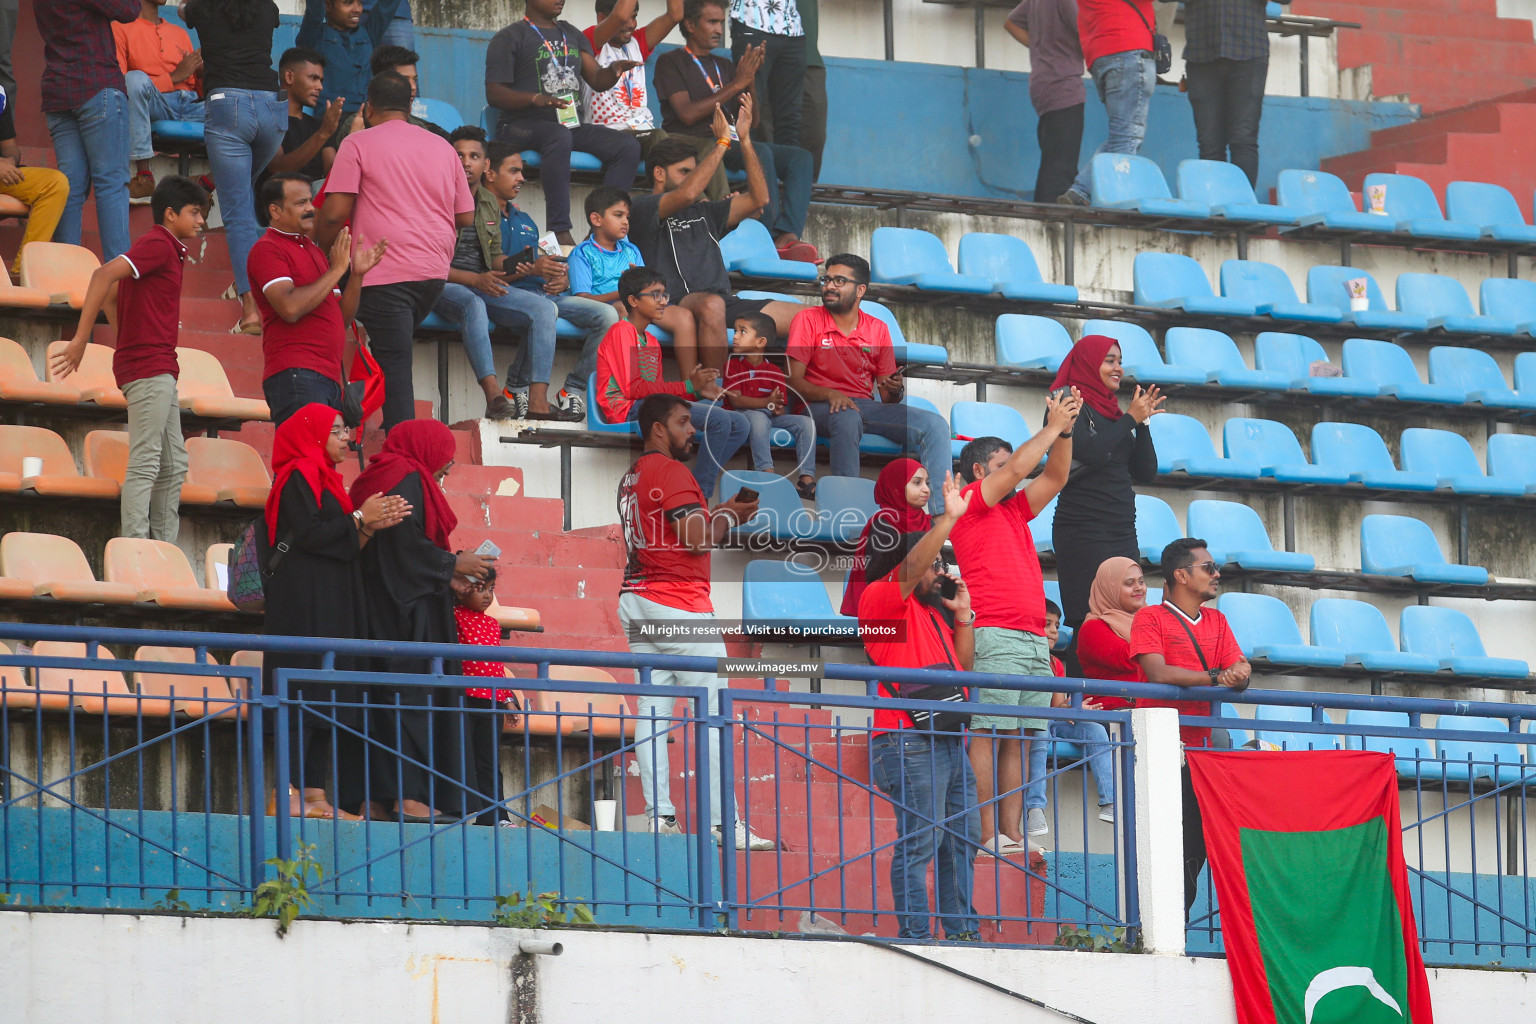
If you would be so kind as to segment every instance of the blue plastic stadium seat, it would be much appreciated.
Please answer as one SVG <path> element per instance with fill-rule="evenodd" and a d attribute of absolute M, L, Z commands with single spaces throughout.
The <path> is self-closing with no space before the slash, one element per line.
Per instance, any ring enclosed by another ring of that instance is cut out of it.
<path fill-rule="evenodd" d="M 1410 728 L 1410 720 L 1407 712 L 1375 711 L 1353 709 L 1346 712 L 1345 725 L 1397 729 L 1410 734 L 1399 736 L 1346 735 L 1346 742 L 1348 749 L 1391 754 L 1395 760 L 1397 775 L 1406 778 L 1440 778 L 1442 774 L 1429 740 Z"/>
<path fill-rule="evenodd" d="M 1536 243 L 1536 228 L 1525 222 L 1517 201 L 1508 190 L 1496 184 L 1455 180 L 1446 186 L 1446 214 L 1450 220 L 1478 226 L 1482 237 L 1502 241 L 1530 244 Z"/>
<path fill-rule="evenodd" d="M 448 132 L 452 132 L 466 123 L 457 108 L 447 101 L 428 98 L 419 98 L 412 101 L 412 114 L 431 123 Z"/>
<path fill-rule="evenodd" d="M 1506 384 L 1498 364 L 1490 354 L 1480 349 L 1443 346 L 1432 347 L 1428 357 L 1429 377 L 1433 384 L 1461 389 L 1465 392 L 1468 402 L 1491 408 L 1536 411 L 1536 395 L 1519 395 Z"/>
<path fill-rule="evenodd" d="M 1373 172 L 1366 176 L 1363 187 L 1366 191 L 1375 186 L 1385 186 L 1384 206 L 1387 218 L 1395 223 L 1395 230 L 1416 237 L 1456 240 L 1477 240 L 1481 235 L 1480 227 L 1474 224 L 1465 224 L 1446 220 L 1432 189 L 1421 179 L 1407 175 Z"/>
<path fill-rule="evenodd" d="M 892 341 L 895 357 L 898 362 L 922 365 L 945 365 L 948 361 L 948 351 L 943 346 L 908 342 L 899 324 L 890 310 L 881 303 L 866 299 L 860 302 L 861 311 L 870 314 L 886 324 Z"/>
<path fill-rule="evenodd" d="M 1363 571 L 1367 574 L 1410 578 L 1418 582 L 1480 586 L 1487 583 L 1489 575 L 1484 567 L 1448 563 L 1430 526 L 1420 519 L 1396 515 L 1372 514 L 1364 517 L 1361 527 L 1361 554 Z"/>
<path fill-rule="evenodd" d="M 766 226 L 757 218 L 747 218 L 720 240 L 719 247 L 728 269 L 748 277 L 811 282 L 816 280 L 820 271 L 814 263 L 781 259 Z"/>
<path fill-rule="evenodd" d="M 1536 352 L 1525 352 L 1517 355 L 1514 362 L 1514 383 L 1516 392 L 1523 395 L 1536 395 Z"/>
<path fill-rule="evenodd" d="M 1418 314 L 1393 310 L 1387 305 L 1378 285 L 1370 274 L 1352 267 L 1315 266 L 1308 272 L 1307 283 L 1308 302 L 1320 305 L 1332 305 L 1340 310 L 1343 321 L 1367 330 L 1385 330 L 1411 332 L 1428 330 L 1428 318 Z M 1359 311 L 1351 311 L 1347 281 L 1363 277 L 1367 283 L 1368 309 Z"/>
<path fill-rule="evenodd" d="M 1438 488 L 1438 477 L 1429 473 L 1409 473 L 1397 468 L 1383 438 L 1371 427 L 1360 424 L 1332 422 L 1319 422 L 1312 427 L 1311 450 L 1315 464 L 1346 472 L 1351 480 L 1372 489 L 1399 491 L 1432 491 Z"/>
<path fill-rule="evenodd" d="M 1056 320 L 1034 315 L 1009 313 L 998 316 L 995 327 L 995 351 L 997 363 L 1003 366 L 1030 369 L 1039 369 L 1055 373 L 1072 348 L 1073 342 L 1065 327 Z"/>
<path fill-rule="evenodd" d="M 1249 732 L 1240 728 L 1228 727 L 1227 732 L 1233 749 L 1240 749 L 1250 742 L 1251 737 Z M 1242 717 L 1232 705 L 1219 702 L 1212 702 L 1212 717 L 1230 719 L 1241 719 Z M 1152 603 L 1149 597 L 1148 604 Z"/>
<path fill-rule="evenodd" d="M 1505 678 L 1526 678 L 1529 672 L 1527 662 L 1520 660 L 1487 656 L 1480 637 L 1470 618 L 1459 610 L 1441 606 L 1413 605 L 1404 608 L 1400 618 L 1399 633 L 1403 651 L 1428 655 L 1438 660 L 1440 668 L 1457 675 Z"/>
<path fill-rule="evenodd" d="M 857 634 L 857 619 L 835 613 L 826 588 L 818 574 L 795 563 L 777 559 L 755 559 L 745 567 L 742 589 L 742 614 L 744 631 L 750 635 L 780 629 L 790 625 L 820 630 L 827 628 L 840 639 L 854 639 Z"/>
<path fill-rule="evenodd" d="M 1240 502 L 1200 499 L 1191 502 L 1187 514 L 1188 532 L 1184 535 L 1208 539 L 1208 548 L 1219 565 L 1234 565 L 1246 570 L 1309 572 L 1315 568 L 1315 559 L 1308 554 L 1275 550 L 1265 527 L 1257 512 L 1249 506 Z"/>
<path fill-rule="evenodd" d="M 1204 368 L 1208 381 L 1227 387 L 1274 391 L 1289 390 L 1293 382 L 1288 375 L 1248 368 L 1232 339 L 1224 333 L 1207 328 L 1173 327 L 1166 332 L 1164 340 L 1169 363 L 1176 366 Z"/>
<path fill-rule="evenodd" d="M 1262 729 L 1258 727 L 1263 723 L 1314 723 L 1313 710 L 1307 707 L 1256 704 L 1254 718 L 1255 728 L 1254 739 L 1262 743 L 1269 743 L 1287 750 L 1323 750 L 1342 749 L 1343 737 L 1325 734 L 1278 729 Z M 1324 722 L 1329 721 L 1324 713 Z"/>
<path fill-rule="evenodd" d="M 1258 479 L 1261 474 L 1260 466 L 1256 463 L 1217 456 L 1207 429 L 1197 420 L 1181 414 L 1166 413 L 1150 418 L 1148 425 L 1152 433 L 1158 459 L 1158 474 L 1163 475 L 1182 473 L 1198 477 L 1223 477 L 1237 479 Z"/>
<path fill-rule="evenodd" d="M 1223 161 L 1188 159 L 1179 162 L 1177 170 L 1179 198 L 1208 206 L 1213 216 L 1231 221 L 1291 226 L 1297 223 L 1303 211 L 1259 202 L 1245 173 L 1234 164 Z"/>
<path fill-rule="evenodd" d="M 1059 585 L 1057 580 L 1044 580 L 1043 587 L 1045 597 L 1059 608 L 1063 607 Z M 1062 622 L 1058 624 L 1058 640 L 1052 648 L 1053 651 L 1063 651 L 1067 649 L 1074 631 Z M 1080 750 L 1075 743 L 1064 741 L 1055 745 L 1059 752 L 1057 756 L 1066 756 L 1079 757 L 1081 753 L 1072 753 Z M 1049 508 L 1054 513 L 1054 501 Z M 1032 531 L 1035 523 L 1031 523 Z"/>
<path fill-rule="evenodd" d="M 1400 310 L 1426 316 L 1431 328 L 1438 328 L 1452 334 L 1509 335 L 1519 333 L 1519 326 L 1515 321 L 1476 314 L 1466 291 L 1458 281 L 1442 275 L 1422 273 L 1399 274 L 1396 284 L 1397 305 Z"/>
<path fill-rule="evenodd" d="M 1165 362 L 1150 333 L 1141 325 L 1119 321 L 1095 319 L 1083 323 L 1082 336 L 1098 334 L 1114 338 L 1120 344 L 1123 367 L 1125 374 L 1139 384 L 1203 384 L 1207 382 L 1205 369 L 1198 367 L 1170 366 Z"/>
<path fill-rule="evenodd" d="M 1133 301 L 1136 305 L 1158 308 L 1176 308 L 1192 314 L 1225 316 L 1254 316 L 1257 312 L 1254 303 L 1216 296 L 1204 271 L 1194 259 L 1183 254 L 1142 252 L 1135 257 L 1133 265 Z"/>
<path fill-rule="evenodd" d="M 1314 323 L 1339 323 L 1344 316 L 1335 306 L 1300 302 L 1289 278 L 1281 268 L 1265 262 L 1249 260 L 1228 260 L 1221 265 L 1220 277 L 1222 294 L 1226 297 L 1253 304 L 1259 315 L 1266 315 L 1278 320 Z"/>
<path fill-rule="evenodd" d="M 1371 672 L 1390 673 L 1434 674 L 1439 671 L 1438 659 L 1419 653 L 1411 653 L 1400 650 L 1380 609 L 1366 600 L 1321 598 L 1314 602 L 1310 611 L 1310 632 L 1312 645 L 1344 652 L 1345 664 L 1359 666 Z"/>
<path fill-rule="evenodd" d="M 951 423 L 954 436 L 969 438 L 995 436 L 1007 441 L 1016 448 L 1023 444 L 1033 433 L 1021 414 L 1011 406 L 989 402 L 957 401 L 951 407 Z"/>
<path fill-rule="evenodd" d="M 1158 563 L 1167 544 L 1186 535 L 1182 529 L 1172 508 L 1163 500 L 1153 495 L 1138 493 L 1135 497 L 1135 526 L 1138 550 L 1142 559 L 1153 564 Z"/>
<path fill-rule="evenodd" d="M 1041 512 L 1030 521 L 1030 528 L 1036 551 L 1040 554 L 1049 554 L 1054 552 L 1054 517 L 1058 503 L 1054 497 Z M 1055 598 L 1051 598 L 1060 606 L 1059 590 Z"/>
<path fill-rule="evenodd" d="M 1525 486 L 1527 494 L 1536 494 L 1536 436 L 1520 434 L 1500 433 L 1489 436 L 1487 447 L 1487 467 L 1490 476 L 1519 482 Z"/>
<path fill-rule="evenodd" d="M 875 480 L 865 478 L 828 475 L 818 478 L 816 485 L 816 502 L 823 524 L 823 532 L 829 534 L 837 543 L 850 544 L 857 541 L 869 519 L 878 508 L 874 495 Z"/>
<path fill-rule="evenodd" d="M 195 122 L 168 120 L 151 121 L 151 133 L 154 138 L 166 141 L 188 143 L 201 143 L 205 139 L 203 122 Z"/>
<path fill-rule="evenodd" d="M 1441 384 L 1425 384 L 1420 378 L 1411 357 L 1405 349 L 1393 342 L 1368 339 L 1349 338 L 1342 345 L 1342 365 L 1346 378 L 1364 381 L 1377 385 L 1381 395 L 1395 397 L 1399 400 L 1454 405 L 1464 404 L 1467 396 L 1462 389 Z"/>
<path fill-rule="evenodd" d="M 993 289 L 992 282 L 984 278 L 956 273 L 942 241 L 931 233 L 917 229 L 890 227 L 879 227 L 873 232 L 870 245 L 871 278 L 876 283 L 913 286 L 920 289 L 972 294 L 989 294 Z"/>
<path fill-rule="evenodd" d="M 1361 398 L 1371 398 L 1379 395 L 1381 388 L 1372 382 L 1344 377 L 1310 376 L 1314 364 L 1330 362 L 1325 349 L 1314 339 L 1303 335 L 1275 332 L 1262 332 L 1255 338 L 1255 364 L 1259 370 L 1283 374 L 1291 379 L 1293 387 L 1318 395 Z"/>
<path fill-rule="evenodd" d="M 1072 286 L 1046 283 L 1042 277 L 1033 251 L 1022 239 L 1009 235 L 985 233 L 966 233 L 960 240 L 958 251 L 959 272 L 963 275 L 981 278 L 991 282 L 994 291 L 1009 299 L 1057 303 L 1074 303 L 1078 301 L 1078 290 Z"/>
<path fill-rule="evenodd" d="M 1228 458 L 1260 465 L 1262 476 L 1271 477 L 1283 483 L 1323 485 L 1343 485 L 1350 482 L 1349 472 L 1339 467 L 1314 464 L 1307 459 L 1295 435 L 1287 425 L 1273 420 L 1237 417 L 1226 420 L 1223 429 L 1224 452 Z"/>
<path fill-rule="evenodd" d="M 1400 455 L 1405 471 L 1431 473 L 1438 480 L 1437 489 L 1448 490 L 1458 494 L 1492 496 L 1516 496 L 1525 494 L 1525 486 L 1519 480 L 1507 480 L 1485 475 L 1468 441 L 1460 435 L 1449 431 L 1424 428 L 1408 428 L 1403 431 L 1400 443 Z"/>
<path fill-rule="evenodd" d="M 1304 644 L 1291 610 L 1280 599 L 1267 595 L 1227 592 L 1218 599 L 1216 607 L 1226 618 L 1244 654 L 1253 662 L 1324 668 L 1342 668 L 1345 662 L 1343 652 Z"/>
<path fill-rule="evenodd" d="M 736 528 L 738 534 L 761 534 L 780 540 L 796 538 L 816 539 L 821 524 L 817 512 L 806 507 L 792 483 L 786 478 L 775 473 L 740 470 L 725 470 L 720 479 L 720 495 L 733 495 L 743 488 L 750 488 L 759 492 L 759 509 L 752 519 Z"/>
<path fill-rule="evenodd" d="M 580 151 L 573 151 L 571 155 L 571 168 L 573 172 L 600 173 L 603 169 L 601 160 L 592 154 Z M 487 106 L 482 109 L 481 118 L 481 126 L 492 141 L 496 139 L 500 112 L 498 108 Z M 541 161 L 539 153 L 533 149 L 520 152 L 526 168 L 538 168 Z"/>
<path fill-rule="evenodd" d="M 1211 218 L 1211 208 L 1203 203 L 1174 198 L 1158 165 L 1148 158 L 1122 153 L 1099 153 L 1092 158 L 1092 205 L 1100 208 L 1132 210 L 1152 216 L 1168 216 L 1203 219 Z"/>
<path fill-rule="evenodd" d="M 1282 207 L 1302 211 L 1298 222 L 1302 227 L 1317 226 L 1337 230 L 1391 233 L 1396 229 L 1390 217 L 1360 212 L 1346 184 L 1337 176 L 1321 171 L 1286 169 L 1279 173 L 1277 181 L 1277 196 Z"/>
<path fill-rule="evenodd" d="M 1437 739 L 1436 749 L 1445 778 L 1452 781 L 1463 781 L 1480 778 L 1492 779 L 1502 786 L 1523 781 L 1527 786 L 1536 781 L 1536 770 L 1528 762 L 1525 743 L 1443 739 Z M 1509 736 L 1512 732 L 1509 719 L 1493 717 L 1440 715 L 1435 728 L 1450 731 L 1493 733 Z"/>
<path fill-rule="evenodd" d="M 1519 333 L 1531 334 L 1536 327 L 1536 282 L 1514 278 L 1487 278 L 1480 286 L 1479 303 L 1482 314 L 1502 320 L 1516 323 Z"/>
<path fill-rule="evenodd" d="M 639 435 L 638 421 L 632 420 L 617 424 L 608 423 L 604 420 L 602 411 L 596 399 L 595 384 L 595 374 L 588 377 L 586 400 L 587 429 L 594 432 Z"/>

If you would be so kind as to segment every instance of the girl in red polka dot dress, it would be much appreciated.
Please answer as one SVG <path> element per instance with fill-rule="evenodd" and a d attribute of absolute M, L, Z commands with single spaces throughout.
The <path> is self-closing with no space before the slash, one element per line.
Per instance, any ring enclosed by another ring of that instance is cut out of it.
<path fill-rule="evenodd" d="M 466 686 L 466 706 L 487 712 L 473 715 L 470 727 L 476 734 L 472 747 L 474 754 L 475 774 L 481 793 L 500 799 L 499 744 L 502 716 L 488 713 L 494 707 L 519 709 L 515 691 L 509 689 Z M 457 599 L 454 611 L 459 644 L 500 647 L 502 636 L 499 623 L 485 612 L 494 600 L 495 568 L 490 567 L 483 582 L 455 576 L 454 588 Z M 505 678 L 503 661 L 466 661 L 462 662 L 462 675 L 469 677 Z M 501 811 L 480 815 L 479 824 L 490 824 L 505 817 Z M 517 716 L 510 716 L 514 726 Z"/>

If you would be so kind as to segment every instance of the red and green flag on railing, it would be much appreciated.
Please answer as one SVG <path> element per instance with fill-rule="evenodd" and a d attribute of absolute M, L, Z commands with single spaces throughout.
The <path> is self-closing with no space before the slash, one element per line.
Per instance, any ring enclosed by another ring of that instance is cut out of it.
<path fill-rule="evenodd" d="M 1202 819 L 1239 1024 L 1433 1024 L 1428 982 L 1419 948 L 1403 852 L 1395 766 L 1391 755 L 1366 751 L 1191 751 L 1188 760 Z"/>

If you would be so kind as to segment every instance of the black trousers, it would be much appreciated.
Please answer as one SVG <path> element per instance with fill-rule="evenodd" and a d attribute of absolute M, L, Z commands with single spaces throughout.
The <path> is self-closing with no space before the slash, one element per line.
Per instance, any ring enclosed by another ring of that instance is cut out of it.
<path fill-rule="evenodd" d="M 1184 851 L 1186 920 L 1196 899 L 1199 876 L 1207 861 L 1207 854 L 1201 815 L 1192 784 L 1190 769 L 1187 764 L 1182 767 L 1183 844 Z"/>
<path fill-rule="evenodd" d="M 826 70 L 824 66 L 806 68 L 804 97 L 802 105 L 802 122 L 800 146 L 812 154 L 814 180 L 819 180 L 827 134 L 828 103 L 826 89 Z"/>
<path fill-rule="evenodd" d="M 1233 60 L 1224 59 L 1186 64 L 1187 88 L 1196 130 L 1200 160 L 1231 161 L 1242 169 L 1252 184 L 1256 184 L 1258 171 L 1258 138 L 1268 63 L 1267 59 Z"/>
<path fill-rule="evenodd" d="M 445 282 L 441 280 L 427 280 L 362 287 L 356 318 L 367 329 L 372 351 L 385 377 L 385 398 L 383 406 L 383 425 L 386 432 L 398 423 L 415 418 L 412 362 L 415 330 L 431 311 L 441 293 Z"/>
<path fill-rule="evenodd" d="M 1035 186 L 1034 201 L 1051 203 L 1068 190 L 1077 176 L 1084 121 L 1084 104 L 1076 105 L 1040 114 L 1037 126 L 1037 141 L 1040 154 L 1040 163 Z"/>
<path fill-rule="evenodd" d="M 598 158 L 603 165 L 603 183 L 628 192 L 633 186 L 641 158 L 641 144 L 633 135 L 598 125 L 583 124 L 571 130 L 554 121 L 524 119 L 512 121 L 501 120 L 496 137 L 513 144 L 522 150 L 536 150 L 540 156 L 540 179 L 545 197 L 545 230 L 560 233 L 571 231 L 570 198 L 571 155 L 573 150 L 588 153 Z"/>
<path fill-rule="evenodd" d="M 754 90 L 759 106 L 766 106 L 771 120 L 771 133 L 761 137 L 783 146 L 801 146 L 802 112 L 806 72 L 804 37 L 769 34 L 749 27 L 733 19 L 731 23 L 731 58 L 738 66 L 747 47 L 765 43 L 764 61 L 756 76 Z"/>
<path fill-rule="evenodd" d="M 491 804 L 501 799 L 499 760 L 499 745 L 503 716 L 498 712 L 502 707 L 491 700 L 465 696 L 465 707 L 476 711 L 465 716 L 470 752 L 470 784 L 475 792 L 466 808 L 466 813 L 475 815 L 476 823 L 484 825 L 494 825 L 505 816 L 503 811 L 490 808 Z"/>

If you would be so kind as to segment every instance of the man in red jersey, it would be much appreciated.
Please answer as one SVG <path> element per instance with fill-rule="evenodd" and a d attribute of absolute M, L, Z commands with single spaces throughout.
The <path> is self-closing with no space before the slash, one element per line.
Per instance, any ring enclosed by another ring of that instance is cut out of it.
<path fill-rule="evenodd" d="M 710 548 L 757 512 L 757 502 L 724 501 L 712 510 L 692 473 L 684 465 L 694 432 L 690 403 L 678 395 L 657 392 L 642 400 L 637 416 L 645 451 L 619 482 L 618 505 L 628 556 L 618 609 L 632 654 L 725 658 L 727 654 L 710 601 Z M 635 734 L 636 754 L 651 831 L 680 834 L 670 794 L 671 781 L 666 734 L 675 728 L 672 697 L 640 696 Z M 725 685 L 716 673 L 653 669 L 651 684 L 702 687 L 709 690 L 709 714 L 718 713 L 718 693 Z M 776 844 L 751 834 L 738 820 L 733 827 L 735 850 L 772 850 Z M 720 786 L 710 786 L 711 829 L 717 840 L 722 836 Z M 719 734 L 712 728 L 708 747 L 712 780 L 718 780 Z"/>

